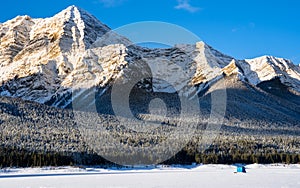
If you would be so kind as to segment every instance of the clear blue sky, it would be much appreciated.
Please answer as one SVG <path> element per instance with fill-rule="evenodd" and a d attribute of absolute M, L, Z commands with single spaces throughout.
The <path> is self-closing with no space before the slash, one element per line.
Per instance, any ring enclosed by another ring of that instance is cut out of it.
<path fill-rule="evenodd" d="M 296 64 L 300 63 L 300 0 L 286 0 L 282 1 L 276 0 L 271 1 L 267 0 L 72 0 L 48 0 L 10 1 L 6 0 L 1 2 L 0 13 L 0 23 L 17 16 L 26 14 L 32 17 L 49 17 L 62 10 L 70 5 L 76 5 L 86 10 L 97 17 L 101 21 L 109 26 L 113 29 L 131 23 L 139 21 L 161 21 L 176 24 L 186 28 L 194 33 L 207 43 L 222 52 L 240 59 L 257 57 L 263 55 L 273 55 L 290 59 Z"/>

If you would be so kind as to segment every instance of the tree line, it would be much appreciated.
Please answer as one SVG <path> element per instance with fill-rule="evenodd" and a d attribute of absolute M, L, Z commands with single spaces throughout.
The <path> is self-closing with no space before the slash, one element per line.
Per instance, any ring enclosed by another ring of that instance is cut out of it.
<path fill-rule="evenodd" d="M 28 151 L 21 149 L 13 148 L 9 148 L 0 147 L 0 168 L 11 167 L 32 167 L 55 166 L 72 166 L 89 165 L 112 166 L 118 165 L 108 161 L 96 154 L 80 153 L 61 153 L 49 152 L 45 153 L 36 151 Z M 210 151 L 201 152 L 190 151 L 187 146 L 179 152 L 174 156 L 168 160 L 161 163 L 162 164 L 190 164 L 194 163 L 201 164 L 234 164 L 238 163 L 249 164 L 257 163 L 266 164 L 278 163 L 291 164 L 295 164 L 300 163 L 300 154 L 286 153 L 279 153 L 275 152 L 271 153 L 262 152 L 258 152 L 243 153 L 237 150 L 232 152 L 226 153 L 218 153 Z"/>

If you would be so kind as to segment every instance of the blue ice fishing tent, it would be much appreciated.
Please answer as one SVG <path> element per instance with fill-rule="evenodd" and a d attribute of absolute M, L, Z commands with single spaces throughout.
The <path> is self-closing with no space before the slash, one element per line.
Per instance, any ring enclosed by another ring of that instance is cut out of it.
<path fill-rule="evenodd" d="M 237 166 L 237 173 L 246 173 L 246 168 L 243 166 Z"/>

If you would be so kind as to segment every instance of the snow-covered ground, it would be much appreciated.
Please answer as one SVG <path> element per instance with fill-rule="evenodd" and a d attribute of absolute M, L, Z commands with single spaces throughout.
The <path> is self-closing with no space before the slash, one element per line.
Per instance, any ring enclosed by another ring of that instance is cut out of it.
<path fill-rule="evenodd" d="M 146 188 L 150 187 L 161 188 L 171 187 L 173 188 L 194 187 L 220 187 L 224 188 L 228 187 L 232 188 L 247 187 L 264 188 L 268 187 L 273 188 L 295 188 L 300 187 L 300 165 L 262 165 L 255 164 L 246 166 L 247 174 L 237 173 L 233 173 L 237 170 L 235 166 L 221 165 L 211 165 L 171 167 L 163 167 L 132 169 L 110 169 L 90 168 L 84 169 L 67 167 L 53 168 L 38 168 L 16 169 L 4 169 L 0 170 L 0 187 L 3 188 L 66 188 L 97 188 L 101 187 L 110 188 L 125 188 L 130 187 Z"/>

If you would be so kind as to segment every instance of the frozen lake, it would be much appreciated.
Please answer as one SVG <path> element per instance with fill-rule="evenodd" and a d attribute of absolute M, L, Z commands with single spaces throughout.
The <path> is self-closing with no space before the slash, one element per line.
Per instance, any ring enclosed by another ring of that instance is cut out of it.
<path fill-rule="evenodd" d="M 120 170 L 91 168 L 89 169 L 83 169 L 67 167 L 57 168 L 54 169 L 46 168 L 8 169 L 0 171 L 0 188 L 89 188 L 128 188 L 172 188 L 195 187 L 223 187 L 238 188 L 242 187 L 273 188 L 295 188 L 300 187 L 300 165 L 259 165 L 255 164 L 246 166 L 247 174 L 237 173 L 233 173 L 237 170 L 235 166 L 221 165 L 209 165 L 197 166 L 193 168 L 181 167 L 159 167 L 151 169 Z"/>

